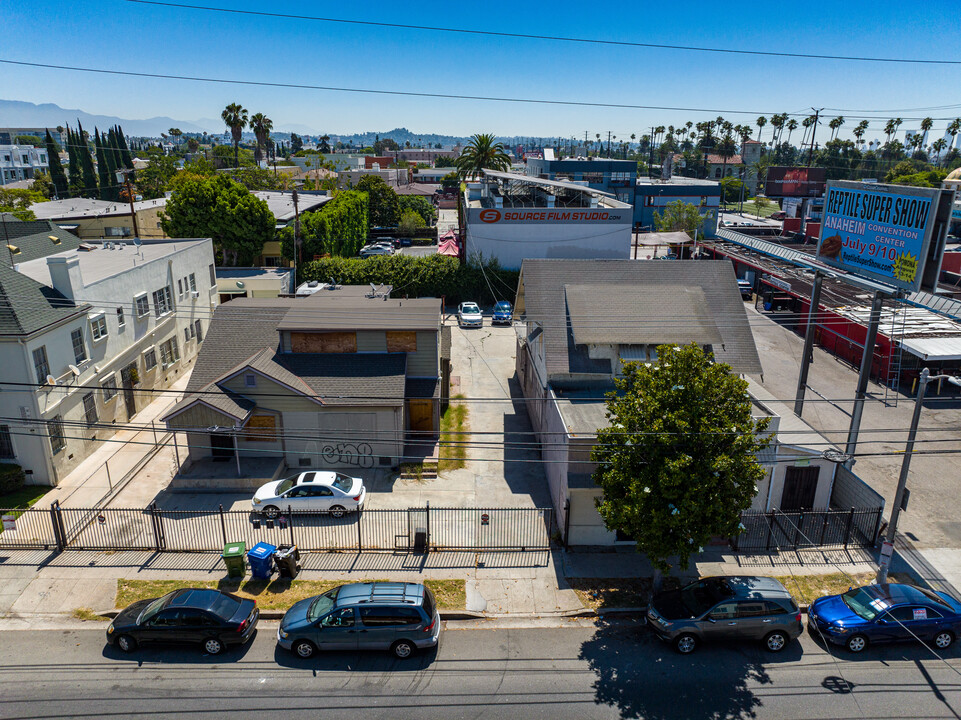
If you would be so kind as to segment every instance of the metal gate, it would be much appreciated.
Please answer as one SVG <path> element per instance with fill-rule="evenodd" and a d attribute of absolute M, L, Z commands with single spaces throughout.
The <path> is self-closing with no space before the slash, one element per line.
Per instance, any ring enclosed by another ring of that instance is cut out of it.
<path fill-rule="evenodd" d="M 27 509 L 6 509 L 0 510 L 0 515 L 3 519 L 3 523 L 0 527 L 0 549 L 52 549 L 58 547 L 58 540 L 54 529 L 53 510 L 34 508 Z"/>

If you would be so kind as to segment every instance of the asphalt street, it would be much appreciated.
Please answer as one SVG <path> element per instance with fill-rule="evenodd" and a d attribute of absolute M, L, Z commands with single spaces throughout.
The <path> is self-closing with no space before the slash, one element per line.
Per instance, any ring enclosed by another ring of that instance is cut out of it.
<path fill-rule="evenodd" d="M 741 718 L 813 719 L 818 718 L 957 718 L 961 709 L 961 654 L 952 648 L 943 662 L 916 644 L 869 649 L 857 657 L 834 649 L 831 655 L 807 636 L 775 656 L 752 644 L 701 647 L 693 656 L 680 657 L 637 624 L 621 623 L 539 629 L 445 629 L 439 649 L 401 662 L 381 653 L 333 653 L 302 661 L 275 646 L 275 624 L 263 623 L 250 646 L 218 657 L 205 656 L 200 649 L 149 648 L 127 656 L 105 645 L 102 625 L 94 629 L 0 632 L 0 718 L 144 718 L 195 717 L 264 718 L 271 710 L 286 718 L 553 718 L 632 718 L 714 720 Z"/>

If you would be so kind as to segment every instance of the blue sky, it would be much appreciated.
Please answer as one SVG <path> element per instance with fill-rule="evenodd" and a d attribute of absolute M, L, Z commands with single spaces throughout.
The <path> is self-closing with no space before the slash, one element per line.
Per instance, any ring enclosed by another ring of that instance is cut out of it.
<path fill-rule="evenodd" d="M 4 25 L 18 31 L 5 33 L 0 58 L 57 64 L 235 79 L 442 93 L 706 108 L 709 113 L 510 104 L 482 101 L 416 98 L 103 76 L 55 70 L 0 66 L 2 97 L 133 118 L 167 115 L 180 120 L 216 119 L 228 101 L 271 116 L 278 131 L 294 124 L 333 134 L 407 127 L 416 132 L 581 137 L 610 131 L 620 138 L 649 131 L 650 126 L 696 122 L 721 114 L 732 122 L 753 124 L 758 114 L 805 112 L 812 106 L 844 109 L 844 115 L 961 117 L 961 66 L 852 62 L 729 55 L 475 36 L 257 17 L 143 5 L 119 0 L 91 2 L 39 0 L 4 7 Z M 339 18 L 541 34 L 760 50 L 961 60 L 961 17 L 956 0 L 928 0 L 913 7 L 902 2 L 822 0 L 789 3 L 641 2 L 604 4 L 489 2 L 485 3 L 415 2 L 320 3 L 295 0 L 272 4 L 238 0 L 196 0 L 199 4 Z M 875 120 L 867 137 L 882 137 L 884 120 Z M 934 135 L 939 137 L 948 121 L 937 120 Z M 955 104 L 946 110 L 907 110 Z M 842 135 L 848 134 L 857 121 L 849 120 Z M 901 131 L 918 123 L 906 119 Z"/>

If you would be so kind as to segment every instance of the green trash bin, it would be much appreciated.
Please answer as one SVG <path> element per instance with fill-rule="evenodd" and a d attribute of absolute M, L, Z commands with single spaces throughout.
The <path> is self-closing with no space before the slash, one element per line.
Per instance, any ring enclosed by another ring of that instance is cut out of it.
<path fill-rule="evenodd" d="M 229 577 L 244 577 L 247 571 L 246 554 L 246 546 L 245 542 L 236 542 L 225 545 L 222 555 L 227 571 Z"/>

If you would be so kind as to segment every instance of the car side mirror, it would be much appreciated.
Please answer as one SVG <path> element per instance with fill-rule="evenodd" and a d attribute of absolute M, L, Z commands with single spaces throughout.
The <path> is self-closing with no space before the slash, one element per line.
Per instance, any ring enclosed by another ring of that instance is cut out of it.
<path fill-rule="evenodd" d="M 716 623 L 718 621 L 713 616 L 709 615 L 708 614 L 707 619 L 708 621 L 712 623 Z"/>

